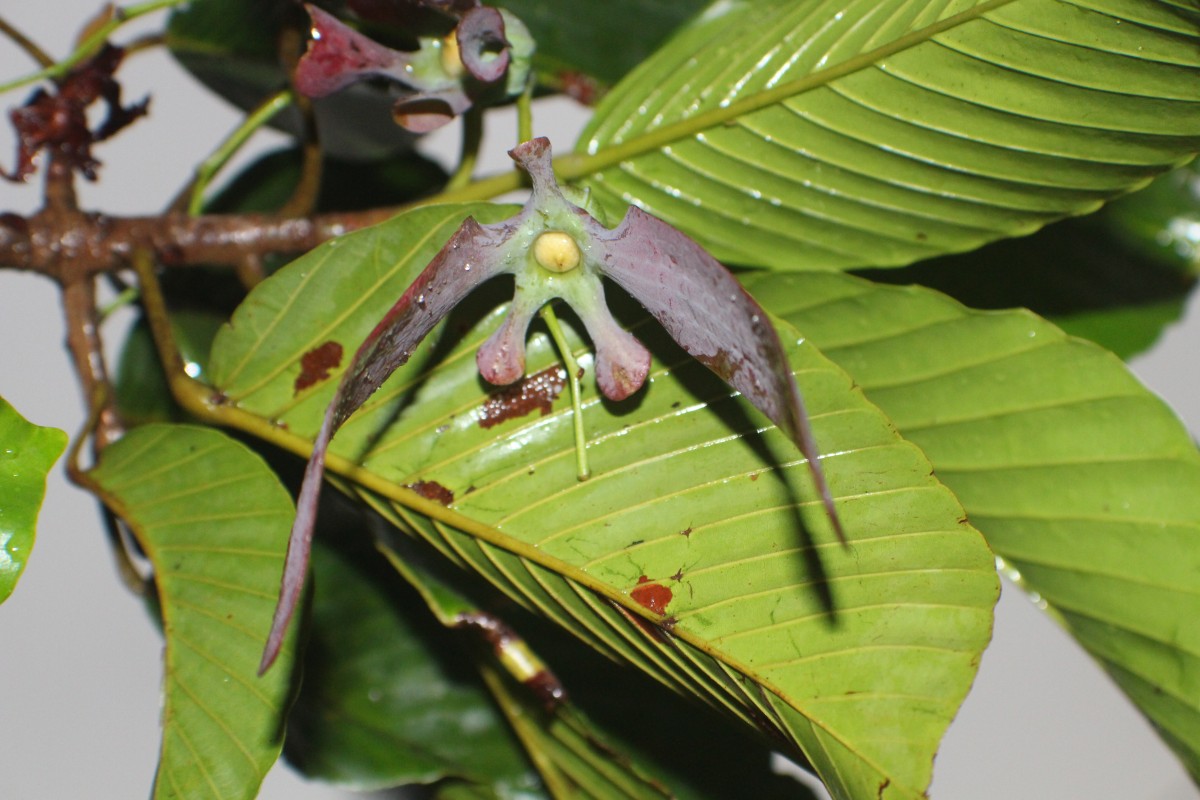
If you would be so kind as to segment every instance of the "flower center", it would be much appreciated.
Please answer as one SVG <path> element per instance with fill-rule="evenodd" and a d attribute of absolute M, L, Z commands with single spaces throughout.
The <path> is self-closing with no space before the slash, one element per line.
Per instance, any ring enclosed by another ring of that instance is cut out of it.
<path fill-rule="evenodd" d="M 540 234 L 533 244 L 533 255 L 538 264 L 549 271 L 556 273 L 565 273 L 577 267 L 582 259 L 582 253 L 576 241 L 570 236 L 563 232 L 554 231 Z"/>

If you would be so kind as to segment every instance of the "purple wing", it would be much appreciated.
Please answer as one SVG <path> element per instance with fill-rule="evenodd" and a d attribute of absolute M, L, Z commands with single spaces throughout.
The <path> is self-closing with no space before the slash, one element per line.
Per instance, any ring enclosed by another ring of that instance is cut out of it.
<path fill-rule="evenodd" d="M 297 502 L 297 512 L 289 540 L 279 598 L 258 673 L 263 674 L 275 660 L 300 597 L 307 572 L 319 493 L 327 449 L 338 428 L 377 390 L 398 367 L 404 364 L 427 333 L 475 287 L 501 271 L 502 261 L 493 252 L 510 234 L 505 223 L 484 227 L 469 217 L 360 346 L 327 408 L 308 463 Z"/>
<path fill-rule="evenodd" d="M 311 39 L 304 55 L 297 64 L 294 79 L 297 90 L 307 96 L 317 98 L 331 94 L 353 83 L 374 75 L 385 76 L 412 86 L 412 81 L 404 71 L 410 59 L 408 55 L 382 45 L 349 27 L 335 17 L 312 5 L 306 5 L 312 21 Z"/>
<path fill-rule="evenodd" d="M 600 270 L 627 291 L 655 317 L 682 348 L 739 391 L 797 444 L 809 465 L 828 516 L 840 541 L 847 541 L 820 463 L 808 418 L 783 346 L 765 311 L 744 290 L 728 270 L 685 234 L 634 207 L 617 228 L 611 231 L 596 223 L 591 235 L 604 245 L 592 250 L 600 253 Z"/>

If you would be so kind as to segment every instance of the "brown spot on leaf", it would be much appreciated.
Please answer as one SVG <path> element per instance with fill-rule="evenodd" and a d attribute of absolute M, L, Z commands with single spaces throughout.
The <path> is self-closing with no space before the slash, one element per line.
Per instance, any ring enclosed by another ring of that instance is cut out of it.
<path fill-rule="evenodd" d="M 301 372 L 296 378 L 294 384 L 294 394 L 298 394 L 302 391 L 320 382 L 328 379 L 331 371 L 340 365 L 344 352 L 341 344 L 334 341 L 328 341 L 305 353 L 301 358 Z"/>
<path fill-rule="evenodd" d="M 644 607 L 659 615 L 664 615 L 667 606 L 673 598 L 673 593 L 669 588 L 660 584 L 651 582 L 644 574 L 638 578 L 638 586 L 630 592 L 631 598 Z"/>
<path fill-rule="evenodd" d="M 760 473 L 755 472 L 757 473 L 753 473 L 749 476 L 751 481 L 757 481 L 759 477 Z"/>
<path fill-rule="evenodd" d="M 426 499 L 434 501 L 448 507 L 454 502 L 454 495 L 452 491 L 435 481 L 428 481 L 420 480 L 410 484 L 405 484 L 405 487 L 415 492 Z"/>
<path fill-rule="evenodd" d="M 556 366 L 528 376 L 491 394 L 480 410 L 479 425 L 486 429 L 508 420 L 524 416 L 535 410 L 540 410 L 543 415 L 547 414 L 565 386 L 566 380 L 566 371 Z"/>
<path fill-rule="evenodd" d="M 680 532 L 680 535 L 690 538 L 690 537 L 693 532 L 693 527 L 689 526 Z"/>

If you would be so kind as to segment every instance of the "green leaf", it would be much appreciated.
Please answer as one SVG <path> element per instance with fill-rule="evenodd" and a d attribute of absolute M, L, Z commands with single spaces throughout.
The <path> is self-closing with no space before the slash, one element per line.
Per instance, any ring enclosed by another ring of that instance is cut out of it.
<path fill-rule="evenodd" d="M 583 411 L 594 478 L 581 484 L 575 477 L 570 405 L 552 390 L 555 361 L 546 336 L 532 337 L 527 370 L 549 379 L 530 383 L 534 401 L 522 410 L 509 395 L 482 387 L 472 353 L 498 321 L 494 284 L 448 320 L 440 338 L 427 342 L 341 431 L 331 452 L 364 465 L 359 478 L 381 479 L 394 487 L 393 519 L 604 653 L 620 656 L 682 693 L 698 696 L 804 751 L 839 799 L 865 796 L 919 797 L 927 785 L 938 741 L 970 684 L 990 630 L 997 585 L 992 556 L 918 451 L 902 440 L 840 372 L 785 324 L 782 332 L 813 418 L 826 472 L 852 542 L 847 550 L 837 545 L 794 446 L 702 366 L 683 355 L 641 312 L 629 317 L 655 357 L 649 389 L 627 404 L 605 404 L 589 392 Z M 210 369 L 217 389 L 241 408 L 312 439 L 341 364 L 311 388 L 296 391 L 303 356 L 335 342 L 348 352 L 361 341 L 468 212 L 488 221 L 512 212 L 502 208 L 447 206 L 421 209 L 318 248 L 257 287 L 218 337 Z M 415 492 L 449 501 L 445 509 Z"/>
<path fill-rule="evenodd" d="M 1087 217 L 1060 221 L 1029 236 L 998 241 L 972 252 L 931 259 L 900 269 L 865 270 L 858 274 L 873 280 L 896 285 L 919 284 L 945 293 L 975 309 L 1027 308 L 1050 320 L 1069 334 L 1086 338 L 1127 359 L 1149 348 L 1167 326 L 1180 318 L 1195 283 L 1196 242 L 1200 240 L 1200 194 L 1194 190 L 1200 168 L 1194 162 L 1158 178 L 1146 188 L 1125 196 Z"/>
<path fill-rule="evenodd" d="M 316 208 L 321 211 L 358 210 L 404 203 L 428 194 L 445 182 L 447 175 L 436 163 L 414 152 L 375 161 L 351 160 L 328 156 L 324 159 Z M 219 213 L 277 210 L 287 201 L 301 178 L 302 152 L 298 146 L 267 153 L 240 172 L 205 209 L 210 213 Z"/>
<path fill-rule="evenodd" d="M 1149 350 L 1158 340 L 1167 327 L 1182 320 L 1186 307 L 1186 297 L 1181 297 L 1129 307 L 1081 312 L 1050 319 L 1066 333 L 1095 342 L 1125 360 Z"/>
<path fill-rule="evenodd" d="M 292 647 L 290 641 L 277 667 L 262 678 L 255 676 L 278 590 L 288 531 L 294 511 L 291 498 L 259 456 L 215 429 L 157 424 L 137 428 L 108 448 L 88 477 L 107 506 L 128 523 L 154 569 L 166 640 L 162 747 L 154 798 L 254 798 L 263 777 L 277 758 L 281 746 L 283 718 L 289 700 Z"/>
<path fill-rule="evenodd" d="M 675 0 L 665 3 L 655 0 L 573 0 L 569 4 L 551 0 L 497 0 L 488 4 L 505 8 L 514 13 L 526 24 L 537 43 L 534 65 L 550 82 L 560 81 L 564 72 L 577 72 L 595 79 L 602 84 L 613 84 L 647 57 L 676 29 L 707 5 L 708 0 Z"/>
<path fill-rule="evenodd" d="M 336 539 L 319 534 L 313 554 L 315 585 L 312 617 L 304 658 L 304 683 L 289 718 L 285 755 L 305 775 L 358 790 L 444 780 L 437 796 L 543 796 L 524 751 L 477 678 L 477 665 L 497 662 L 492 648 L 457 623 L 461 613 L 479 613 L 478 605 L 455 586 L 466 578 L 420 544 L 403 536 L 387 535 L 385 551 L 407 581 L 419 581 L 420 597 L 403 585 L 354 527 L 363 523 L 337 511 L 337 497 L 326 498 L 326 533 L 336 530 Z M 535 763 L 597 796 L 662 798 L 666 789 L 682 800 L 729 797 L 740 788 L 757 798 L 798 797 L 795 782 L 770 773 L 768 748 L 627 669 L 622 669 L 506 603 L 505 616 L 521 631 L 533 630 L 538 651 L 552 656 L 554 671 L 568 679 L 569 699 L 552 715 L 528 687 L 498 678 L 502 700 L 526 747 L 536 749 Z M 668 735 L 663 728 L 691 730 L 690 736 Z M 590 719 L 598 714 L 605 724 L 598 729 Z M 528 652 L 524 641 L 504 642 Z M 647 717 L 670 722 L 647 725 Z M 422 608 L 422 598 L 436 613 Z"/>
<path fill-rule="evenodd" d="M 741 794 L 761 799 L 808 796 L 792 779 L 771 772 L 768 744 L 748 738 L 732 724 L 662 688 L 644 675 L 617 665 L 546 623 L 480 589 L 477 579 L 451 567 L 424 544 L 391 532 L 379 544 L 398 571 L 415 587 L 443 625 L 465 628 L 464 635 L 481 632 L 487 624 L 496 624 L 485 652 L 476 656 L 489 685 L 549 787 L 585 787 L 592 795 L 624 800 L 635 797 L 721 800 Z M 550 710 L 546 708 L 547 686 L 561 686 L 566 696 Z M 483 625 L 463 625 L 464 618 L 479 620 Z M 503 619 L 481 605 L 502 609 Z M 460 788 L 438 794 L 457 797 Z"/>
<path fill-rule="evenodd" d="M 601 203 L 615 208 L 634 203 L 694 236 L 722 261 L 784 270 L 895 266 L 943 253 L 967 250 L 999 238 L 1030 233 L 1053 219 L 1093 211 L 1107 199 L 1136 187 L 1200 150 L 1200 13 L 1192 4 L 1150 0 L 992 0 L 954 3 L 854 2 L 847 0 L 734 0 L 718 3 L 631 74 L 603 101 L 577 148 L 596 156 L 603 169 L 583 181 Z"/>
<path fill-rule="evenodd" d="M 27 421 L 4 399 L 0 397 L 0 602 L 6 600 L 12 593 L 30 555 L 35 539 L 37 515 L 44 497 L 47 473 L 66 447 L 67 435 L 60 430 L 35 425 Z"/>
<path fill-rule="evenodd" d="M 1053 321 L 1069 333 L 1092 340 L 1126 359 L 1152 346 L 1167 325 L 1179 319 L 1196 281 L 1182 270 L 1166 266 L 1142 247 L 1135 247 L 1111 228 L 1106 210 L 1086 218 L 1060 221 L 1029 236 L 997 241 L 972 252 L 931 259 L 899 269 L 864 270 L 858 274 L 875 281 L 897 285 L 919 284 L 943 292 L 974 309 L 1027 308 Z M 1141 192 L 1125 199 L 1139 198 Z"/>
<path fill-rule="evenodd" d="M 152 422 L 181 421 L 185 417 L 171 395 L 158 353 L 145 320 L 141 319 L 129 331 L 118 362 L 115 397 L 122 419 L 131 426 Z M 186 371 L 193 379 L 204 380 L 209 351 L 216 332 L 224 320 L 212 312 L 181 308 L 171 315 L 172 330 Z"/>
<path fill-rule="evenodd" d="M 1134 195 L 1118 199 L 1101 211 L 1102 223 L 1116 234 L 1126 246 L 1174 270 L 1193 276 L 1200 273 L 1200 162 L 1193 162 L 1162 176 Z"/>
<path fill-rule="evenodd" d="M 1200 774 L 1200 621 L 1200 453 L 1171 410 L 1139 384 L 1117 359 L 1089 343 L 1073 339 L 1028 312 L 979 313 L 922 288 L 886 288 L 843 276 L 809 274 L 755 278 L 750 285 L 765 305 L 802 328 L 825 353 L 848 371 L 908 439 L 920 446 L 1013 575 L 1054 613 L 1140 707 L 1196 777 Z"/>

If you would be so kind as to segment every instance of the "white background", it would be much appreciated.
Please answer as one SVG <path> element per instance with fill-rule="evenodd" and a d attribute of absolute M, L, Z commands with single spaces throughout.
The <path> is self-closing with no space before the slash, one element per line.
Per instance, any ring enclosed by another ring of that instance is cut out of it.
<path fill-rule="evenodd" d="M 124 592 L 116 577 L 93 499 L 68 485 L 57 468 L 50 479 L 35 554 L 13 597 L 0 608 L 0 741 L 3 747 L 0 795 L 11 800 L 82 798 L 121 800 L 148 796 L 157 754 L 161 641 L 138 600 Z M 1147 724 L 1089 658 L 1015 589 L 1006 587 L 997 611 L 995 635 L 975 686 L 937 757 L 932 795 L 937 800 L 1032 800 L 1107 799 L 1184 800 L 1198 796 L 1185 774 Z M 83 207 L 114 213 L 157 212 L 188 178 L 188 171 L 238 123 L 237 113 L 193 84 L 167 56 L 157 53 L 135 56 L 120 73 L 128 101 L 152 94 L 151 115 L 95 151 L 104 163 L 100 183 L 81 187 Z M 42 277 L 6 272 L 0 279 L 0 393 L 32 421 L 76 432 L 82 423 L 82 404 L 66 354 L 55 285 Z M 1171 402 L 1195 432 L 1200 426 L 1200 408 L 1193 368 L 1196 341 L 1200 341 L 1200 312 L 1194 303 L 1187 322 L 1171 329 L 1154 351 L 1133 365 L 1144 381 Z M 3 16 L 56 56 L 64 55 L 74 34 L 99 0 L 4 3 Z M 568 102 L 559 101 L 537 110 L 535 131 L 569 147 L 584 116 Z M 271 773 L 260 796 L 296 800 L 343 797 L 343 793 L 301 782 L 285 765 Z M 39 200 L 36 180 L 24 187 L 0 182 L 0 211 L 32 212 Z M 504 167 L 503 151 L 515 141 L 511 117 L 494 126 L 485 169 Z M 0 80 L 29 71 L 32 63 L 6 40 L 0 40 Z M 7 124 L 0 136 L 0 163 L 11 169 L 14 146 Z M 455 153 L 457 132 L 448 130 L 433 142 L 440 153 Z M 23 89 L 0 98 L 6 110 L 26 97 Z M 120 341 L 120 320 L 108 335 L 111 346 Z M 253 143 L 260 149 L 275 140 L 263 135 Z"/>

